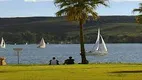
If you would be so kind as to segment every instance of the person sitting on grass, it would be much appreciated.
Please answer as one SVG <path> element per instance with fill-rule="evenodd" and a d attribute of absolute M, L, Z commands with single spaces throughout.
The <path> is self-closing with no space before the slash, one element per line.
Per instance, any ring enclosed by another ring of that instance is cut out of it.
<path fill-rule="evenodd" d="M 59 65 L 59 61 L 54 58 L 56 57 L 53 57 L 52 60 L 49 61 L 49 65 Z"/>
<path fill-rule="evenodd" d="M 74 59 L 72 59 L 71 55 L 68 60 L 67 58 L 64 62 L 64 64 L 74 64 Z"/>

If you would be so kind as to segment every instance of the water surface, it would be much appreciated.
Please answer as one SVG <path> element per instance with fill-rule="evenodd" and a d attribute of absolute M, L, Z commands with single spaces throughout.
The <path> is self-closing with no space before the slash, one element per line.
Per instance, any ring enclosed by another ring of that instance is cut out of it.
<path fill-rule="evenodd" d="M 6 58 L 7 63 L 12 63 L 10 64 L 17 63 L 17 59 L 16 52 L 12 49 L 15 48 L 23 48 L 23 49 L 20 53 L 20 63 L 25 64 L 48 64 L 50 59 L 54 56 L 61 62 L 59 63 L 63 63 L 65 59 L 66 59 L 70 56 L 72 56 L 75 60 L 76 63 L 79 63 L 81 60 L 79 52 L 80 52 L 80 45 L 78 44 L 48 44 L 46 48 L 44 49 L 37 48 L 37 45 L 35 44 L 32 44 L 28 45 L 6 45 L 6 49 L 4 49 L 0 48 L 0 56 L 5 56 Z M 87 60 L 88 59 L 90 63 L 97 62 L 119 62 L 134 63 L 134 62 L 138 63 L 142 62 L 142 44 L 106 44 L 109 52 L 109 54 L 105 56 L 87 56 Z M 86 44 L 85 46 L 86 50 L 88 50 L 92 49 L 93 45 L 94 44 Z"/>

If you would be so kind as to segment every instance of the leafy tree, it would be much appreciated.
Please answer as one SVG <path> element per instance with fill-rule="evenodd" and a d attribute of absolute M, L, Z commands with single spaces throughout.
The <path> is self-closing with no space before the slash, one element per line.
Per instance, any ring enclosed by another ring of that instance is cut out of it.
<path fill-rule="evenodd" d="M 22 43 L 28 43 L 26 42 L 31 43 L 35 43 L 36 41 L 36 34 L 29 31 L 26 31 L 21 33 L 22 35 L 23 40 L 26 40 Z"/>
<path fill-rule="evenodd" d="M 102 5 L 107 6 L 106 1 L 109 1 L 107 0 L 55 0 L 54 2 L 56 6 L 57 6 L 61 9 L 55 14 L 58 16 L 66 16 L 66 18 L 70 21 L 77 21 L 79 23 L 80 31 L 80 52 L 82 53 L 80 53 L 82 60 L 82 64 L 86 64 L 87 62 L 85 53 L 84 42 L 83 26 L 83 25 L 88 18 L 90 14 L 91 15 L 92 15 L 95 20 L 96 18 L 97 20 L 98 16 L 96 11 L 94 11 L 97 7 L 98 5 Z"/>

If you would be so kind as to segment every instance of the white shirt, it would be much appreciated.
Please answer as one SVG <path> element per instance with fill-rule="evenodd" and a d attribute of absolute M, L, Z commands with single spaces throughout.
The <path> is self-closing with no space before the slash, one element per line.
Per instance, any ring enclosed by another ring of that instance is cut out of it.
<path fill-rule="evenodd" d="M 55 60 L 51 60 L 51 65 L 57 65 L 57 60 L 53 59 Z"/>

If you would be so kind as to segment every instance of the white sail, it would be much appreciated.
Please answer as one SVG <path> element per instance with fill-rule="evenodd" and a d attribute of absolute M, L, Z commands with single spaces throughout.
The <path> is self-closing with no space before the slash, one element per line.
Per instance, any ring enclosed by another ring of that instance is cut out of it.
<path fill-rule="evenodd" d="M 46 44 L 43 38 L 42 38 L 38 46 L 38 48 L 45 48 L 46 46 Z"/>
<path fill-rule="evenodd" d="M 98 50 L 99 49 L 99 45 L 100 41 L 99 42 L 100 38 L 100 29 L 98 29 L 98 33 L 96 42 L 93 48 L 91 49 L 94 50 Z"/>
<path fill-rule="evenodd" d="M 108 54 L 107 48 L 102 36 L 101 37 L 100 30 L 99 28 L 98 30 L 98 34 L 96 42 L 94 46 L 93 45 L 93 49 L 87 52 L 86 53 L 87 56 L 100 55 L 104 55 Z"/>
<path fill-rule="evenodd" d="M 1 40 L 0 48 L 5 48 L 6 47 L 5 42 L 3 38 L 3 36 Z"/>
<path fill-rule="evenodd" d="M 107 48 L 103 38 L 100 34 L 102 42 L 102 47 L 100 47 L 104 50 L 103 51 L 107 52 Z"/>
<path fill-rule="evenodd" d="M 28 45 L 27 41 L 25 44 L 26 45 Z"/>

